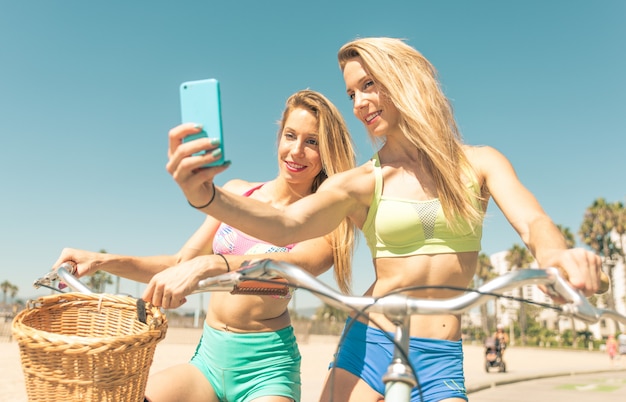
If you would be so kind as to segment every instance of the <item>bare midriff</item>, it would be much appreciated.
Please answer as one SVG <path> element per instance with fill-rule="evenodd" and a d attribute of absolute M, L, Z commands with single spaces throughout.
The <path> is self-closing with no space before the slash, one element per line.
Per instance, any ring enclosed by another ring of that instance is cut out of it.
<path fill-rule="evenodd" d="M 447 286 L 464 288 L 468 286 L 475 272 L 477 261 L 478 252 L 467 252 L 454 254 L 419 255 L 399 258 L 379 258 L 375 260 L 376 279 L 365 295 L 379 297 L 397 289 L 414 286 L 426 287 L 431 286 Z M 411 320 L 410 336 L 458 341 L 461 337 L 461 320 L 459 315 L 412 315 Z M 430 299 L 445 299 L 459 295 L 459 291 L 440 289 L 423 289 L 404 293 L 409 296 Z M 367 324 L 374 326 L 373 322 L 380 325 L 384 331 L 394 332 L 395 326 L 384 315 L 370 312 L 369 317 L 372 322 Z M 366 319 L 359 320 L 367 323 Z"/>
<path fill-rule="evenodd" d="M 269 296 L 243 295 L 233 295 L 223 292 L 212 292 L 206 319 L 207 325 L 219 330 L 244 333 L 249 332 L 264 332 L 281 330 L 291 324 L 287 307 L 290 299 L 282 299 Z"/>

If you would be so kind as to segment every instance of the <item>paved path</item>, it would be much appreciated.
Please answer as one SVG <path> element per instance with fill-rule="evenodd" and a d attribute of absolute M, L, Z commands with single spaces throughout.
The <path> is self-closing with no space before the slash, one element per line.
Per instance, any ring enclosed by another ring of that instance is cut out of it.
<path fill-rule="evenodd" d="M 602 401 L 607 402 L 626 402 L 626 358 L 612 365 L 606 353 L 599 352 L 556 350 L 533 348 L 511 348 L 506 351 L 507 373 L 494 372 L 486 373 L 484 369 L 483 350 L 476 346 L 464 346 L 466 383 L 470 402 L 515 402 L 540 401 L 559 402 L 563 401 L 576 402 Z"/>
<path fill-rule="evenodd" d="M 624 367 L 611 367 L 608 357 L 605 353 L 584 351 L 579 352 L 549 349 L 523 348 L 511 348 L 507 350 L 507 373 L 485 372 L 482 346 L 464 345 L 466 385 L 472 402 L 513 401 L 559 401 L 563 400 L 576 401 L 584 399 L 571 399 L 573 393 L 589 392 L 586 400 L 600 400 L 610 402 L 618 399 L 607 399 L 619 394 L 619 401 L 625 401 L 626 383 L 626 359 L 622 362 Z M 303 398 L 301 402 L 316 402 L 330 361 L 337 345 L 337 337 L 311 336 L 307 342 L 300 342 L 300 348 L 303 359 L 302 371 L 303 391 Z M 4 337 L 0 342 L 0 402 L 25 402 L 26 398 L 17 342 L 8 342 Z M 201 334 L 200 330 L 192 329 L 170 328 L 166 338 L 157 347 L 152 372 L 180 363 L 188 361 Z M 580 377 L 582 386 L 576 382 L 579 377 L 571 377 L 570 374 L 603 373 L 590 376 Z M 519 382 L 543 377 L 549 380 L 533 381 L 532 385 Z"/>
<path fill-rule="evenodd" d="M 466 379 L 466 386 L 469 392 L 476 392 L 486 388 L 532 379 L 607 371 L 613 371 L 620 372 L 626 379 L 626 359 L 622 362 L 625 366 L 611 365 L 607 354 L 597 351 L 591 352 L 585 351 L 560 350 L 541 348 L 520 348 L 512 347 L 507 349 L 505 359 L 507 366 L 507 373 L 501 373 L 494 371 L 486 374 L 484 366 L 483 348 L 478 346 L 464 345 L 465 361 L 464 367 Z"/>
<path fill-rule="evenodd" d="M 623 370 L 591 374 L 568 376 L 562 376 L 516 383 L 487 389 L 470 394 L 470 402 L 513 402 L 542 401 L 559 402 L 563 401 L 574 402 L 622 402 L 626 401 L 626 374 Z"/>

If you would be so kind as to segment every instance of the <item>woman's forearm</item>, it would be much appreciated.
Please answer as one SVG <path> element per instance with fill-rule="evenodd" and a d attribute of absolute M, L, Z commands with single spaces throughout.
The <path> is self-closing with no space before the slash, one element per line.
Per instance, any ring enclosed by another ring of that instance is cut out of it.
<path fill-rule="evenodd" d="M 96 270 L 102 270 L 112 274 L 132 280 L 145 283 L 149 282 L 152 277 L 156 274 L 171 266 L 176 264 L 176 257 L 172 255 L 148 256 L 129 256 L 110 254 L 102 254 L 102 259 L 94 264 Z"/>

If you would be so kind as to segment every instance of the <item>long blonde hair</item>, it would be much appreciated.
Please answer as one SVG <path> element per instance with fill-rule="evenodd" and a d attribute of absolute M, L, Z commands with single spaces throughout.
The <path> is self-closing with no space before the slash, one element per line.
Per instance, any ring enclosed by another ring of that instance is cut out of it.
<path fill-rule="evenodd" d="M 349 60 L 360 58 L 364 68 L 384 94 L 398 109 L 400 116 L 399 127 L 406 138 L 415 146 L 417 151 L 424 159 L 435 180 L 437 191 L 444 213 L 451 228 L 458 229 L 467 221 L 472 226 L 479 225 L 483 216 L 480 200 L 480 191 L 467 185 L 467 180 L 476 181 L 476 175 L 465 155 L 461 136 L 454 118 L 452 107 L 441 89 L 434 66 L 419 52 L 398 38 L 360 38 L 343 45 L 338 53 L 338 61 L 342 71 Z"/>
<path fill-rule="evenodd" d="M 318 92 L 307 89 L 296 92 L 288 98 L 279 126 L 279 136 L 283 131 L 285 123 L 289 115 L 294 109 L 301 108 L 309 111 L 317 118 L 318 128 L 318 143 L 321 161 L 322 169 L 313 182 L 311 192 L 315 192 L 326 178 L 340 172 L 356 167 L 356 157 L 353 142 L 341 113 L 327 98 Z M 350 293 L 351 287 L 351 266 L 355 243 L 355 228 L 353 223 L 345 218 L 340 225 L 332 232 L 326 236 L 333 248 L 334 276 L 340 290 L 345 293 Z"/>

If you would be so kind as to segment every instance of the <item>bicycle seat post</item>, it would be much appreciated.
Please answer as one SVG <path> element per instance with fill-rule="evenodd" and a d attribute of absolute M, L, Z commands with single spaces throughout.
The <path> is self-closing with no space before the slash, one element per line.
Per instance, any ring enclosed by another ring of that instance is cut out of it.
<path fill-rule="evenodd" d="M 395 345 L 394 350 L 394 355 L 382 380 L 385 385 L 386 391 L 386 399 L 392 395 L 400 395 L 401 398 L 408 398 L 411 391 L 417 384 L 413 371 L 407 360 L 409 351 L 409 342 L 410 316 L 407 314 L 404 318 L 392 320 L 396 327 L 394 338 Z M 408 399 L 397 399 L 391 398 L 388 400 L 410 400 Z"/>

